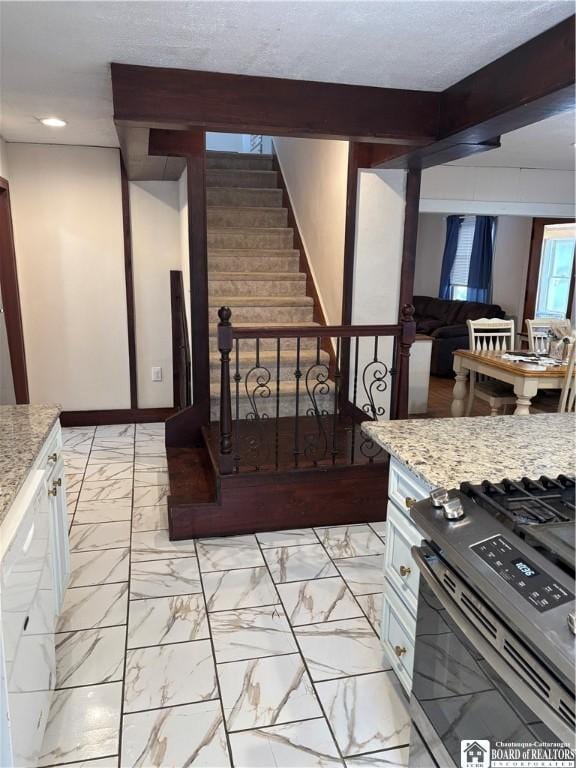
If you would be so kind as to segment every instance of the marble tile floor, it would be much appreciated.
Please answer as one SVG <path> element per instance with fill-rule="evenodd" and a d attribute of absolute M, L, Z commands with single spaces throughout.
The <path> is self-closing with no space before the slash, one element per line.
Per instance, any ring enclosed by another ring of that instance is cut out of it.
<path fill-rule="evenodd" d="M 169 542 L 166 503 L 168 489 L 163 424 L 146 424 L 64 429 L 72 575 L 56 637 L 57 687 L 38 765 L 77 768 L 158 768 L 199 767 L 274 768 L 407 766 L 409 721 L 406 702 L 383 656 L 378 638 L 383 580 L 384 526 L 380 524 L 328 527 L 182 542 Z"/>

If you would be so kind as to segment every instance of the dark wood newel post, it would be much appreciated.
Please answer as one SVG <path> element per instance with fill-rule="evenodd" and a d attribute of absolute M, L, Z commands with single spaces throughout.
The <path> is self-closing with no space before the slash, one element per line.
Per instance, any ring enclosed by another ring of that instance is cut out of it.
<path fill-rule="evenodd" d="M 356 226 L 358 194 L 359 169 L 371 167 L 372 144 L 350 141 L 349 148 L 347 174 L 345 230 L 344 243 L 342 312 L 341 319 L 342 325 L 351 325 L 353 312 L 353 286 L 355 259 Z M 341 385 L 339 396 L 340 401 L 339 408 L 345 407 L 349 399 L 350 357 L 351 344 L 349 338 L 343 338 L 341 349 L 340 379 Z"/>
<path fill-rule="evenodd" d="M 229 474 L 233 471 L 232 440 L 232 414 L 230 380 L 230 354 L 233 342 L 233 332 L 231 322 L 231 310 L 227 307 L 221 307 L 218 312 L 219 319 L 218 330 L 218 345 L 221 361 L 220 392 L 220 443 L 219 466 L 221 474 Z"/>
<path fill-rule="evenodd" d="M 398 340 L 398 347 L 396 372 L 396 387 L 395 418 L 400 419 L 408 418 L 409 369 L 410 355 L 410 348 L 415 339 L 416 333 L 416 324 L 414 320 L 414 305 L 407 304 L 402 307 L 400 315 L 400 323 L 402 327 L 401 334 Z"/>

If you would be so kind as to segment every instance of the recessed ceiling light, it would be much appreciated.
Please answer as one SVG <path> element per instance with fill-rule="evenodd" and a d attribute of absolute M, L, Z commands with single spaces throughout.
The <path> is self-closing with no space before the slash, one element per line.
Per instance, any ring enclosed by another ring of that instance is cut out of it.
<path fill-rule="evenodd" d="M 56 117 L 47 117 L 45 118 L 39 118 L 40 122 L 44 125 L 48 127 L 63 127 L 67 125 L 66 121 Z"/>

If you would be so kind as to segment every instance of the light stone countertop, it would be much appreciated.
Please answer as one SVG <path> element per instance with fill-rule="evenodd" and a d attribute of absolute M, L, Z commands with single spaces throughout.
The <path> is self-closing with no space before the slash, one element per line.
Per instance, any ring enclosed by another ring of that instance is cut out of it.
<path fill-rule="evenodd" d="M 516 480 L 525 476 L 538 479 L 541 475 L 555 476 L 562 473 L 572 475 L 576 473 L 576 414 L 554 414 L 545 414 L 429 419 L 420 419 L 374 422 L 363 422 L 362 429 L 367 435 L 421 479 L 432 487 L 457 488 L 462 481 L 478 483 L 485 479 L 498 482 L 505 477 Z"/>
<path fill-rule="evenodd" d="M 24 482 L 54 424 L 60 415 L 60 408 L 55 406 L 33 405 L 16 405 L 14 406 L 0 406 L 0 524 L 2 523 L 10 506 Z"/>

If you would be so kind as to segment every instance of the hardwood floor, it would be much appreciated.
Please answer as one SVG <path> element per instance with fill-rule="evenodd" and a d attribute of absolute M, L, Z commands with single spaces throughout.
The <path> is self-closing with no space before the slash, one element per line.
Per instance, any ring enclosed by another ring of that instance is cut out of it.
<path fill-rule="evenodd" d="M 430 376 L 428 412 L 420 416 L 410 418 L 440 418 L 451 417 L 450 409 L 454 384 L 453 379 Z M 550 393 L 541 392 L 536 399 L 535 405 L 539 412 L 556 412 L 558 403 L 557 397 Z M 481 400 L 475 399 L 470 416 L 490 416 L 489 406 Z"/>
<path fill-rule="evenodd" d="M 454 385 L 454 379 L 431 376 L 430 379 L 428 405 L 428 412 L 419 418 L 440 418 L 451 417 L 450 408 L 452 400 L 452 393 Z M 485 402 L 475 399 L 472 410 L 471 416 L 488 416 L 490 413 L 490 408 Z"/>

